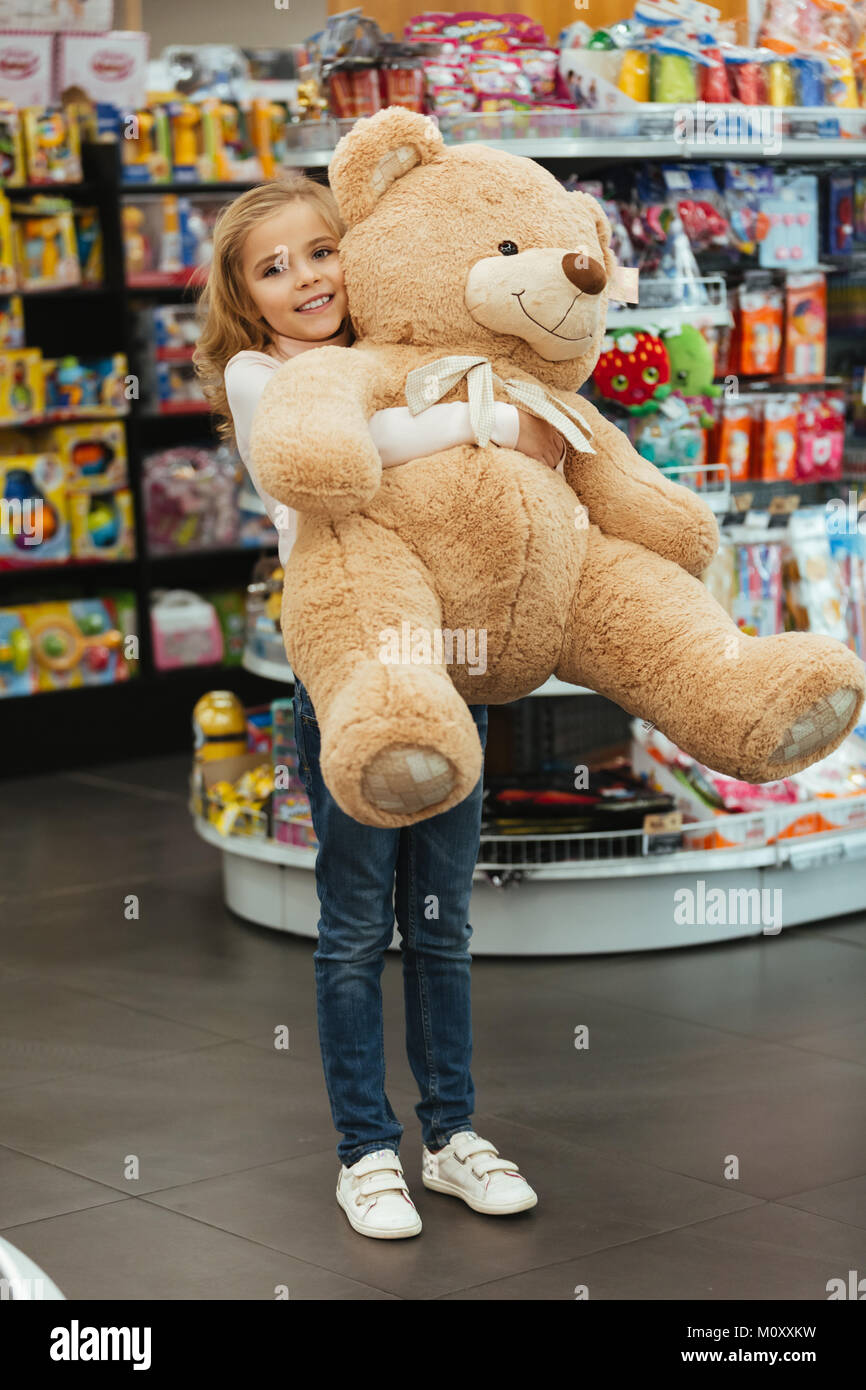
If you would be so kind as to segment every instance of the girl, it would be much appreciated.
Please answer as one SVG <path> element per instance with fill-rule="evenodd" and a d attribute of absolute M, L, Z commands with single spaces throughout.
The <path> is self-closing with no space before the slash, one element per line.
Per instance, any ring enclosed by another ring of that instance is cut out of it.
<path fill-rule="evenodd" d="M 323 783 L 319 765 L 320 737 L 313 704 L 300 681 L 295 681 L 294 710 L 299 763 L 318 841 L 316 874 L 321 913 L 314 959 L 320 1048 L 341 1165 L 336 1196 L 356 1232 L 378 1238 L 402 1238 L 422 1231 L 397 1155 L 403 1131 L 385 1092 L 381 975 L 396 919 L 402 946 L 407 1055 L 422 1098 L 416 1109 L 423 1130 L 423 1185 L 461 1198 L 475 1210 L 496 1215 L 534 1207 L 538 1197 L 518 1171 L 470 1127 L 475 1093 L 469 1069 L 472 1051 L 468 906 L 480 837 L 482 779 L 468 798 L 447 812 L 403 829 L 381 829 L 359 824 L 342 812 Z M 223 437 L 234 440 L 278 533 L 280 561 L 285 566 L 297 533 L 297 515 L 261 490 L 250 464 L 248 446 L 253 413 L 271 373 L 290 356 L 328 344 L 349 347 L 354 339 L 338 256 L 344 229 L 331 190 L 300 174 L 278 179 L 241 195 L 223 211 L 216 223 L 211 267 L 202 298 L 204 325 L 194 360 Z M 416 418 L 404 407 L 378 411 L 368 423 L 385 468 L 473 441 L 467 403 L 431 406 Z M 497 403 L 493 443 L 515 448 L 554 468 L 564 456 L 564 443 L 552 426 L 506 403 Z M 484 748 L 487 730 L 487 706 L 470 707 Z M 438 915 L 428 919 L 432 895 Z"/>

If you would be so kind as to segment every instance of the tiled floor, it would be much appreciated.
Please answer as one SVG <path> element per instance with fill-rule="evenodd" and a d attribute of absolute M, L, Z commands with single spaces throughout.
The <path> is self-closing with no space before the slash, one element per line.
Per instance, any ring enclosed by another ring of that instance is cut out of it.
<path fill-rule="evenodd" d="M 382 1243 L 353 1233 L 334 1198 L 338 1159 L 317 1044 L 312 941 L 273 933 L 235 919 L 222 904 L 218 855 L 194 836 L 186 806 L 187 759 L 174 757 L 0 786 L 0 1233 L 45 1269 L 70 1299 L 272 1299 L 283 1284 L 293 1299 L 571 1299 L 580 1284 L 596 1299 L 826 1299 L 826 1281 L 866 1266 L 866 922 L 850 918 L 730 945 L 644 955 L 529 961 L 480 958 L 473 964 L 475 1127 L 523 1170 L 540 1195 L 535 1210 L 510 1218 L 487 1218 L 421 1186 L 415 1086 L 404 1053 L 399 957 L 389 955 L 384 972 L 389 1096 L 406 1129 L 400 1154 L 425 1230 L 415 1239 Z M 275 1053 L 272 1030 L 289 1027 L 291 1051 Z M 577 1024 L 590 1027 L 589 1050 L 572 1046 Z M 128 921 L 123 906 L 130 893 L 139 897 L 139 918 Z"/>

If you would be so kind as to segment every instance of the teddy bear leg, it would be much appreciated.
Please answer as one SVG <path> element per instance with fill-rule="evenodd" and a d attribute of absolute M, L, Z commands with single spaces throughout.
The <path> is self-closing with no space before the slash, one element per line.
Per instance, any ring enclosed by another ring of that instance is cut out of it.
<path fill-rule="evenodd" d="M 562 679 L 586 685 L 613 700 L 628 712 L 652 723 L 687 753 L 719 773 L 754 783 L 773 781 L 799 771 L 832 752 L 854 728 L 866 689 L 866 668 L 853 652 L 831 637 L 808 633 L 788 633 L 762 638 L 744 636 L 702 583 L 671 562 L 630 542 L 612 539 L 591 526 L 571 624 L 557 673 Z"/>
<path fill-rule="evenodd" d="M 483 756 L 477 729 L 467 704 L 454 688 L 434 635 L 441 632 L 441 607 L 425 567 L 393 532 L 357 514 L 339 522 L 306 526 L 289 561 L 283 605 L 283 633 L 290 661 L 311 696 L 321 736 L 321 771 L 331 794 L 346 813 L 363 824 L 389 828 L 408 825 L 446 811 L 469 795 L 481 775 Z"/>

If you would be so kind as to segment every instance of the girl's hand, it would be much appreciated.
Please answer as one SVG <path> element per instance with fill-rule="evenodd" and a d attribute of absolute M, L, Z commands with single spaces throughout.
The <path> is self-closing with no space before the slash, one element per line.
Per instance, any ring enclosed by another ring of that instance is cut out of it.
<path fill-rule="evenodd" d="M 519 422 L 519 431 L 516 450 L 545 464 L 554 470 L 565 456 L 565 441 L 553 425 L 518 408 Z"/>

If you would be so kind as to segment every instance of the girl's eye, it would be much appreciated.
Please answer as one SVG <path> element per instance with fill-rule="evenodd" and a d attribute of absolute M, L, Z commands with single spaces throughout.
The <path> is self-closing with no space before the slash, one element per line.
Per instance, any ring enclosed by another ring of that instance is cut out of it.
<path fill-rule="evenodd" d="M 268 267 L 264 273 L 264 278 L 270 277 L 272 273 L 281 273 L 286 267 L 279 262 L 276 262 Z"/>
<path fill-rule="evenodd" d="M 318 256 L 321 253 L 326 256 L 333 254 L 332 248 L 322 247 L 323 248 L 318 248 L 314 254 L 314 256 Z"/>

